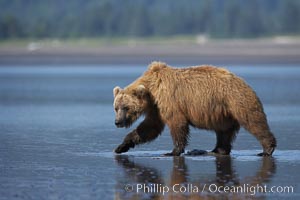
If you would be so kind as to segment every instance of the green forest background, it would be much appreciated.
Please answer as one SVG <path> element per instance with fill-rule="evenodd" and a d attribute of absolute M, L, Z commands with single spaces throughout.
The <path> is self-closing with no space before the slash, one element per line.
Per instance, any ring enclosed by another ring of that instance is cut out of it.
<path fill-rule="evenodd" d="M 58 38 L 65 39 L 70 38 L 111 37 L 160 37 L 182 35 L 196 35 L 201 34 L 206 35 L 212 38 L 248 38 L 267 37 L 277 35 L 286 35 L 297 36 L 300 32 L 300 1 L 296 0 L 184 0 L 71 0 L 67 1 L 61 0 L 0 0 L 0 40 L 23 38 L 33 38 L 37 39 L 50 38 Z"/>

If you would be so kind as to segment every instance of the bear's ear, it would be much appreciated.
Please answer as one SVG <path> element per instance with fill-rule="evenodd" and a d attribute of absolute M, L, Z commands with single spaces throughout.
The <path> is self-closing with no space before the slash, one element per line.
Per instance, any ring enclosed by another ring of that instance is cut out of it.
<path fill-rule="evenodd" d="M 139 98 L 145 97 L 143 96 L 145 95 L 147 91 L 144 85 L 138 85 L 136 89 L 134 91 L 134 95 L 135 95 Z"/>
<path fill-rule="evenodd" d="M 113 90 L 114 97 L 116 97 L 118 93 L 122 90 L 119 86 L 116 86 Z"/>
<path fill-rule="evenodd" d="M 148 71 L 156 72 L 162 69 L 167 67 L 167 64 L 162 62 L 155 61 L 151 63 L 148 68 L 150 70 Z"/>

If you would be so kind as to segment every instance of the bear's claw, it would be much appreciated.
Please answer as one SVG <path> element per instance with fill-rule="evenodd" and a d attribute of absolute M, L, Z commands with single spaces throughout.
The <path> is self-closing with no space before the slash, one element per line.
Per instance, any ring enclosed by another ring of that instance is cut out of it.
<path fill-rule="evenodd" d="M 182 150 L 174 149 L 172 152 L 163 154 L 165 156 L 180 156 L 182 152 L 183 154 L 184 152 L 184 150 Z"/>
<path fill-rule="evenodd" d="M 165 156 L 174 156 L 173 153 L 174 152 L 171 152 L 163 154 Z"/>
<path fill-rule="evenodd" d="M 213 153 L 221 155 L 230 155 L 230 151 L 232 150 L 228 149 L 230 150 L 226 150 L 223 148 L 217 147 L 213 150 L 212 151 Z"/>
<path fill-rule="evenodd" d="M 272 156 L 273 153 L 275 149 L 275 147 L 272 147 L 268 148 L 261 153 L 257 154 L 259 156 L 264 156 L 264 157 L 268 156 Z"/>
<path fill-rule="evenodd" d="M 130 148 L 134 148 L 134 146 L 135 146 L 133 142 L 129 142 L 131 143 L 125 143 L 125 144 L 123 143 L 120 145 L 115 149 L 115 153 L 119 154 L 122 153 L 127 152 Z"/>
<path fill-rule="evenodd" d="M 273 155 L 265 152 L 263 152 L 256 155 L 258 156 L 267 157 L 271 156 Z"/>
<path fill-rule="evenodd" d="M 115 153 L 120 154 L 128 151 L 130 149 L 125 147 L 121 145 L 119 146 L 115 149 Z"/>

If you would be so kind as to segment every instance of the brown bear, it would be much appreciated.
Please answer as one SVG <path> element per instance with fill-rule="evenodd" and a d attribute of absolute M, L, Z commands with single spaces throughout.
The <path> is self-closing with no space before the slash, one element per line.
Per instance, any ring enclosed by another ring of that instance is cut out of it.
<path fill-rule="evenodd" d="M 225 69 L 207 65 L 185 68 L 173 68 L 161 62 L 152 62 L 146 72 L 140 77 L 132 83 L 123 89 L 117 86 L 113 89 L 114 97 L 114 107 L 116 115 L 115 124 L 118 127 L 130 127 L 141 115 L 145 115 L 144 119 L 138 126 L 126 136 L 122 144 L 119 145 L 115 151 L 117 153 L 125 152 L 139 144 L 150 142 L 159 136 L 164 128 L 165 123 L 169 127 L 173 141 L 174 147 L 173 151 L 164 155 L 178 156 L 183 153 L 188 142 L 189 136 L 189 126 L 215 131 L 217 140 L 216 145 L 212 152 L 219 154 L 228 155 L 231 151 L 233 141 L 241 126 L 254 135 L 261 144 L 263 148 L 263 152 L 257 155 L 264 156 L 271 156 L 276 146 L 276 140 L 269 128 L 262 104 L 254 91 L 242 79 Z"/>

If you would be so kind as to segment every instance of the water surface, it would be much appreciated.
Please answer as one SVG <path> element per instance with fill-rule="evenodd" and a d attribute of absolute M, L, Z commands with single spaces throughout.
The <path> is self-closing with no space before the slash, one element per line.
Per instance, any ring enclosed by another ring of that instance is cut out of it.
<path fill-rule="evenodd" d="M 263 102 L 270 126 L 278 141 L 278 146 L 273 158 L 261 158 L 254 155 L 260 151 L 261 147 L 254 137 L 242 129 L 236 139 L 231 156 L 165 157 L 160 156 L 172 149 L 172 142 L 167 128 L 160 137 L 150 144 L 142 145 L 121 156 L 114 155 L 113 151 L 122 141 L 128 130 L 115 128 L 112 104 L 113 99 L 112 88 L 117 85 L 123 87 L 135 80 L 147 67 L 123 66 L 0 66 L 0 139 L 2 143 L 0 147 L 0 199 L 150 199 L 178 199 L 199 198 L 216 199 L 220 197 L 229 198 L 278 199 L 300 199 L 299 189 L 300 145 L 299 141 L 300 119 L 300 68 L 296 66 L 229 66 L 228 68 L 240 76 L 253 87 Z M 212 191 L 214 186 L 243 186 L 251 188 L 257 185 L 266 185 L 269 189 L 273 186 L 279 187 L 292 186 L 293 192 L 284 191 L 275 193 L 267 192 L 229 193 Z M 190 144 L 186 150 L 197 149 L 211 150 L 215 143 L 215 135 L 207 131 L 192 129 Z M 177 184 L 188 191 L 182 192 L 174 191 L 166 193 L 137 189 L 141 186 L 150 188 L 171 188 Z M 193 191 L 197 187 L 200 191 Z"/>

